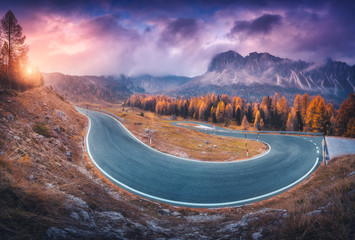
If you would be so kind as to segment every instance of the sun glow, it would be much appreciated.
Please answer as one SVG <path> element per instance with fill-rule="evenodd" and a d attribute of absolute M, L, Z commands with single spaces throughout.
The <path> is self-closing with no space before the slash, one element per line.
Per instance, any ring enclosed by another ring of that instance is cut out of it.
<path fill-rule="evenodd" d="M 33 72 L 31 67 L 27 67 L 27 71 L 26 69 L 27 74 L 32 74 L 32 72 Z"/>

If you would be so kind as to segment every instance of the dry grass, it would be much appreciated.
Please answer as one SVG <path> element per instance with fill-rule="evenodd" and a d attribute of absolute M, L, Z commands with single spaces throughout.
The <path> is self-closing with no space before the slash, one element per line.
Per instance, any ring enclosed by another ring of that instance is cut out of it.
<path fill-rule="evenodd" d="M 103 177 L 92 165 L 89 159 L 82 153 L 83 139 L 82 133 L 85 123 L 85 119 L 81 114 L 77 113 L 72 105 L 61 100 L 55 93 L 48 89 L 42 88 L 33 90 L 5 99 L 0 99 L 0 150 L 4 152 L 0 156 L 0 239 L 44 239 L 47 228 L 57 226 L 61 227 L 72 226 L 81 227 L 79 222 L 69 217 L 72 210 L 67 206 L 68 194 L 81 198 L 89 205 L 90 209 L 101 211 L 110 210 L 120 212 L 123 216 L 128 216 L 132 219 L 139 219 L 139 212 L 129 204 L 115 198 L 119 188 Z M 32 126 L 37 126 L 36 122 L 41 122 L 49 136 L 45 139 L 35 132 Z M 66 121 L 56 115 L 55 110 L 60 110 L 66 115 Z M 119 193 L 122 198 L 131 197 L 123 191 Z M 59 125 L 60 133 L 53 130 Z M 67 151 L 70 151 L 70 157 L 66 156 Z M 13 120 L 9 120 L 8 116 L 12 116 Z M 95 179 L 103 179 L 103 181 L 95 181 Z"/>
<path fill-rule="evenodd" d="M 48 228 L 53 226 L 63 228 L 70 226 L 82 228 L 79 222 L 70 217 L 72 209 L 67 206 L 68 194 L 78 197 L 87 203 L 92 211 L 117 211 L 130 221 L 147 226 L 146 222 L 154 218 L 159 225 L 171 230 L 167 233 L 160 233 L 150 238 L 188 238 L 184 234 L 197 232 L 211 238 L 240 238 L 241 232 L 218 232 L 225 224 L 235 223 L 247 214 L 265 208 L 286 210 L 288 218 L 275 214 L 260 214 L 259 218 L 250 224 L 242 236 L 246 239 L 251 239 L 251 234 L 262 228 L 263 239 L 354 239 L 355 175 L 349 176 L 355 169 L 355 156 L 347 156 L 332 160 L 328 166 L 322 165 L 307 181 L 280 195 L 252 205 L 236 208 L 215 210 L 203 209 L 176 208 L 163 204 L 154 204 L 143 200 L 139 197 L 122 190 L 108 180 L 95 168 L 86 155 L 81 153 L 82 139 L 82 131 L 85 119 L 67 103 L 58 100 L 54 93 L 32 92 L 21 94 L 21 98 L 10 98 L 10 103 L 0 102 L 0 150 L 5 150 L 4 154 L 0 155 L 0 239 L 44 239 Z M 161 135 L 169 138 L 169 131 L 192 135 L 195 139 L 199 138 L 205 140 L 204 136 L 184 131 L 171 126 L 169 120 L 162 118 L 150 120 L 150 126 L 154 128 L 164 124 L 174 129 L 160 130 Z M 41 139 L 33 133 L 32 126 L 37 121 L 47 124 L 51 137 Z M 222 219 L 193 223 L 184 218 L 202 214 L 221 215 Z M 128 113 L 124 118 L 137 128 L 145 125 L 134 125 L 138 121 L 143 123 L 143 119 L 153 117 L 145 112 L 144 117 L 138 116 L 140 112 L 136 112 L 130 120 Z M 171 216 L 162 216 L 157 213 L 162 207 L 181 213 L 181 218 Z M 132 230 L 124 236 L 129 239 L 141 239 L 148 236 Z M 68 120 L 64 121 L 52 114 L 54 106 L 66 113 Z M 73 153 L 72 160 L 67 159 L 65 152 L 69 149 Z M 59 134 L 52 130 L 57 124 L 63 128 Z M 319 209 L 323 211 L 314 215 L 306 214 Z M 6 120 L 9 113 L 14 117 L 14 121 Z M 227 139 L 221 139 L 220 145 Z M 20 140 L 14 139 L 15 134 Z M 52 115 L 51 119 L 45 118 Z"/>
<path fill-rule="evenodd" d="M 245 140 L 227 137 L 210 135 L 196 130 L 176 127 L 170 124 L 172 122 L 168 116 L 161 116 L 145 110 L 142 115 L 141 110 L 137 111 L 129 107 L 124 107 L 124 112 L 122 107 L 115 106 L 117 107 L 106 107 L 106 110 L 116 115 L 125 119 L 125 126 L 136 136 L 142 141 L 149 145 L 149 139 L 145 129 L 153 129 L 156 131 L 153 135 L 152 140 L 152 147 L 164 152 L 181 157 L 206 161 L 232 161 L 247 158 L 246 153 Z M 259 142 L 248 140 L 248 145 L 249 157 L 257 155 L 263 152 L 267 149 L 267 146 Z M 184 119 L 178 118 L 177 120 L 182 120 Z"/>
<path fill-rule="evenodd" d="M 256 206 L 287 210 L 289 217 L 284 220 L 286 221 L 275 229 L 271 228 L 270 233 L 277 239 L 354 239 L 355 235 L 355 175 L 349 176 L 351 172 L 355 171 L 355 155 L 333 159 L 328 166 L 321 165 L 317 171 L 312 175 L 310 179 L 297 187 L 271 199 L 255 204 Z M 263 225 L 265 221 L 258 224 Z M 322 210 L 318 213 L 317 214 L 317 210 Z"/>

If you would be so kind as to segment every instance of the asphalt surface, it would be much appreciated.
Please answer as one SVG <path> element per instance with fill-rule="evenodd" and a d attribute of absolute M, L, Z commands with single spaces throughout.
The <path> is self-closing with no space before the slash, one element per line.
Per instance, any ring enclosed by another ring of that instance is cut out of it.
<path fill-rule="evenodd" d="M 270 147 L 269 151 L 263 155 L 246 161 L 224 162 L 207 162 L 185 159 L 162 153 L 142 143 L 129 132 L 122 124 L 112 117 L 98 112 L 77 108 L 78 111 L 88 116 L 90 120 L 90 125 L 86 141 L 86 145 L 88 153 L 96 167 L 114 183 L 131 192 L 146 198 L 178 206 L 209 208 L 232 206 L 237 206 L 259 201 L 281 193 L 305 180 L 322 162 L 322 137 L 310 137 L 275 135 L 260 135 L 260 141 L 267 143 Z M 241 138 L 246 136 L 242 133 L 216 128 L 220 131 L 200 130 L 212 134 Z M 247 139 L 256 139 L 257 134 L 247 134 Z"/>
<path fill-rule="evenodd" d="M 334 137 L 326 137 L 326 140 L 329 152 L 329 158 L 331 159 L 340 156 L 348 154 L 355 154 L 355 139 L 344 138 Z"/>

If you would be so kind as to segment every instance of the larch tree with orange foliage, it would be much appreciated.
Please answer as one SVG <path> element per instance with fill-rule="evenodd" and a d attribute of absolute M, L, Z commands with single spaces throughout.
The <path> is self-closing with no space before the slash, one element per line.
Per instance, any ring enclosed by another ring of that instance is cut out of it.
<path fill-rule="evenodd" d="M 259 123 L 261 118 L 260 115 L 260 111 L 258 110 L 255 115 L 254 126 L 255 127 L 259 127 Z"/>
<path fill-rule="evenodd" d="M 247 102 L 246 100 L 236 96 L 231 99 L 226 95 L 218 96 L 214 94 L 211 95 L 192 97 L 186 99 L 172 98 L 163 95 L 159 96 L 150 96 L 146 94 L 131 95 L 126 102 L 128 105 L 146 110 L 154 111 L 158 114 L 166 115 L 171 114 L 179 115 L 186 118 L 188 114 L 190 118 L 203 121 L 208 121 L 210 116 L 213 123 L 225 121 L 228 124 L 235 119 L 236 125 L 241 126 L 244 116 L 246 116 L 247 124 L 252 123 L 256 126 L 260 127 L 262 122 L 265 129 L 299 131 L 308 131 L 321 132 L 327 134 L 333 134 L 335 124 L 337 127 L 337 134 L 352 136 L 353 127 L 352 126 L 353 120 L 352 119 L 351 107 L 346 107 L 338 117 L 337 112 L 331 103 L 325 104 L 324 99 L 320 96 L 313 97 L 311 102 L 308 105 L 308 95 L 304 94 L 301 98 L 300 94 L 295 97 L 293 107 L 291 107 L 285 97 L 275 94 L 274 97 L 264 97 L 262 103 L 252 102 Z M 347 100 L 347 103 L 343 105 L 342 109 L 349 105 L 354 100 Z M 308 106 L 304 114 L 304 106 Z M 343 129 L 341 133 L 339 129 Z"/>
<path fill-rule="evenodd" d="M 330 127 L 330 117 L 328 114 L 323 98 L 319 98 L 319 100 L 312 119 L 312 131 L 316 132 L 320 132 L 324 134 L 326 134 L 328 131 Z"/>
<path fill-rule="evenodd" d="M 308 107 L 306 112 L 306 116 L 305 120 L 306 128 L 307 131 L 312 131 L 313 123 L 314 118 L 313 118 L 316 112 L 316 109 L 318 105 L 319 99 L 321 97 L 317 96 L 319 97 L 314 97 Z"/>
<path fill-rule="evenodd" d="M 233 108 L 231 104 L 230 103 L 228 104 L 227 105 L 225 109 L 225 117 L 228 119 L 232 119 L 233 115 Z"/>
<path fill-rule="evenodd" d="M 223 122 L 224 118 L 225 110 L 225 103 L 222 101 L 220 101 L 217 106 L 216 111 L 216 118 L 217 122 Z"/>
<path fill-rule="evenodd" d="M 354 128 L 355 122 L 355 93 L 351 93 L 347 99 L 343 101 L 343 102 L 340 106 L 340 108 L 338 114 L 336 118 L 336 134 L 340 136 L 342 136 L 355 137 L 355 126 Z"/>

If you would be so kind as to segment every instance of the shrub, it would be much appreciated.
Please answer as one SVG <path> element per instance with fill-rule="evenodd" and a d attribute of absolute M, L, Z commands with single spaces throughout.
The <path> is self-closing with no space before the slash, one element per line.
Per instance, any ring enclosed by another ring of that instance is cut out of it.
<path fill-rule="evenodd" d="M 56 92 L 55 92 L 57 97 L 63 101 L 65 101 L 65 100 L 64 96 L 61 95 Z"/>
<path fill-rule="evenodd" d="M 43 136 L 49 138 L 47 137 L 51 137 L 51 135 L 48 128 L 46 127 L 44 123 L 38 122 L 37 121 L 33 127 L 33 131 Z"/>

